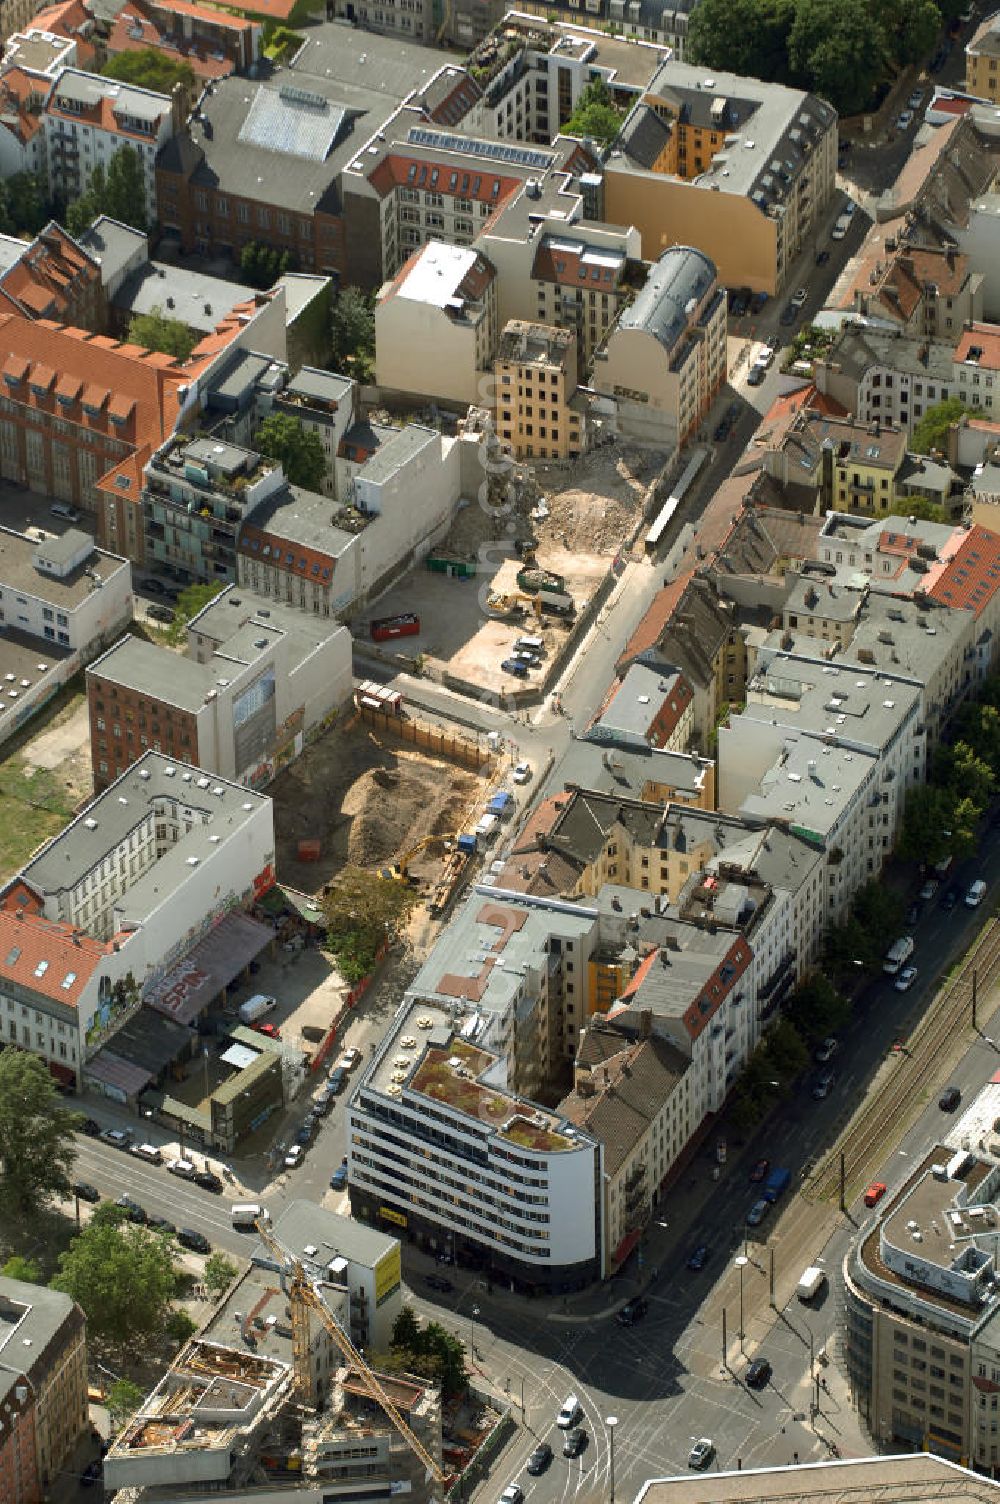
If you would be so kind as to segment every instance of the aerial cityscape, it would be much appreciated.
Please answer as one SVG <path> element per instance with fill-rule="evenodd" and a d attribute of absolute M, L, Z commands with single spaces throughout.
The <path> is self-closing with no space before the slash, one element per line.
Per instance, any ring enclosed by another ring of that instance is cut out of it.
<path fill-rule="evenodd" d="M 0 1504 L 364 1504 L 409 1495 L 415 1504 L 920 1504 L 1000 1498 L 1000 16 L 965 0 L 507 0 L 0 0 Z"/>

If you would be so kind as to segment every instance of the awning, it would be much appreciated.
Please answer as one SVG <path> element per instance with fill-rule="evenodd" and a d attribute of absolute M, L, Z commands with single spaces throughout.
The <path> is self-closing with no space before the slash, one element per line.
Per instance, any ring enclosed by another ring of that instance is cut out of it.
<path fill-rule="evenodd" d="M 169 971 L 144 999 L 148 1006 L 180 1023 L 191 1024 L 214 999 L 274 938 L 273 930 L 239 911 L 227 916 L 180 962 Z"/>
<path fill-rule="evenodd" d="M 135 1097 L 153 1079 L 150 1073 L 139 1066 L 122 1058 L 108 1048 L 99 1052 L 88 1064 L 85 1069 L 85 1077 L 120 1090 L 128 1097 Z"/>
<path fill-rule="evenodd" d="M 635 1229 L 626 1234 L 622 1239 L 612 1255 L 612 1262 L 616 1264 L 622 1264 L 639 1242 L 641 1235 L 641 1229 Z"/>

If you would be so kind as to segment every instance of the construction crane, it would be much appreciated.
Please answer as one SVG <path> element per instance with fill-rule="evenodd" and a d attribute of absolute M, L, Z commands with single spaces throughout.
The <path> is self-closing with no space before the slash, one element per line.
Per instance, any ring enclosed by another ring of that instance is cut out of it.
<path fill-rule="evenodd" d="M 286 1291 L 291 1309 L 293 1348 L 293 1364 L 296 1387 L 300 1392 L 309 1393 L 311 1372 L 309 1322 L 310 1311 L 314 1312 L 347 1361 L 357 1369 L 367 1392 L 381 1408 L 420 1461 L 439 1484 L 447 1487 L 454 1475 L 446 1473 L 434 1459 L 412 1429 L 339 1323 L 327 1307 L 319 1291 L 307 1274 L 301 1260 L 284 1247 L 271 1231 L 266 1214 L 255 1224 L 261 1240 L 278 1263 L 287 1280 Z"/>
<path fill-rule="evenodd" d="M 439 835 L 429 835 L 407 850 L 396 863 L 377 869 L 379 878 L 395 881 L 409 881 L 409 863 L 415 856 L 428 847 L 438 843 L 446 843 L 458 841 L 457 833 Z"/>

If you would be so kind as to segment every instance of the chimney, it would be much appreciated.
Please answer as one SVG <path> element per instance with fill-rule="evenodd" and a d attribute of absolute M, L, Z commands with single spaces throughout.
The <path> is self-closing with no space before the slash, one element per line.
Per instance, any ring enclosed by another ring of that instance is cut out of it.
<path fill-rule="evenodd" d="M 639 1039 L 650 1039 L 652 1032 L 652 1013 L 650 1009 L 643 1009 L 639 1015 Z"/>

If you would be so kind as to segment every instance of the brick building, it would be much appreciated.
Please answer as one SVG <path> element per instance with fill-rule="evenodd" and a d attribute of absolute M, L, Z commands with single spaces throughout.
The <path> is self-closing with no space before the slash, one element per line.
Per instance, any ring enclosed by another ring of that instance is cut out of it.
<path fill-rule="evenodd" d="M 129 0 L 114 19 L 106 44 L 108 58 L 127 52 L 152 48 L 189 65 L 200 83 L 250 69 L 259 59 L 262 30 L 261 22 L 182 0 Z"/>
<path fill-rule="evenodd" d="M 105 327 L 105 305 L 100 265 L 54 221 L 50 221 L 11 266 L 0 273 L 0 310 L 16 312 L 31 320 L 41 318 L 98 332 Z"/>
<path fill-rule="evenodd" d="M 71 1462 L 77 1441 L 88 1424 L 86 1334 L 84 1314 L 70 1297 L 36 1284 L 0 1277 L 0 1394 L 12 1376 L 12 1411 L 8 1411 L 6 1398 L 0 1408 L 0 1495 L 7 1504 L 35 1504 L 48 1495 L 58 1476 Z M 11 1485 L 10 1492 L 3 1491 L 5 1481 Z"/>

